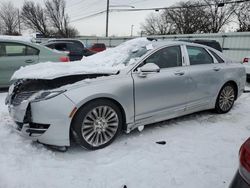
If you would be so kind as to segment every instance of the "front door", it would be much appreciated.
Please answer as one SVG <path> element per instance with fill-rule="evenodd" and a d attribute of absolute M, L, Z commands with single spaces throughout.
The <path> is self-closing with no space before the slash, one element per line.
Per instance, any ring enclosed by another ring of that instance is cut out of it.
<path fill-rule="evenodd" d="M 144 121 L 149 122 L 154 122 L 158 121 L 172 117 L 178 116 L 178 114 L 183 112 L 185 108 L 190 90 L 186 68 L 183 64 L 182 47 L 177 45 L 163 48 L 159 50 L 147 58 L 140 66 L 141 66 L 147 63 L 154 63 L 160 67 L 160 72 L 156 73 L 150 73 L 145 77 L 141 77 L 136 69 L 132 75 L 134 80 L 135 102 L 135 121 L 138 122 Z"/>

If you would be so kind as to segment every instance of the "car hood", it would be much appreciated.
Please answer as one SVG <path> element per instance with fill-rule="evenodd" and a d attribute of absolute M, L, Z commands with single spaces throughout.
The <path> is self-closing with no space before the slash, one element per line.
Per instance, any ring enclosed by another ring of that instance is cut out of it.
<path fill-rule="evenodd" d="M 134 63 L 133 59 L 125 65 L 123 62 L 130 56 L 131 52 L 138 50 L 141 47 L 150 44 L 150 41 L 145 38 L 138 38 L 136 39 L 130 40 L 114 48 L 108 49 L 107 50 L 88 57 L 83 57 L 82 61 L 77 61 L 65 63 L 49 62 L 41 63 L 33 65 L 22 67 L 17 71 L 12 76 L 11 80 L 28 79 L 36 79 L 51 80 L 56 78 L 68 76 L 72 75 L 97 74 L 116 74 L 122 69 L 127 68 L 125 67 Z"/>

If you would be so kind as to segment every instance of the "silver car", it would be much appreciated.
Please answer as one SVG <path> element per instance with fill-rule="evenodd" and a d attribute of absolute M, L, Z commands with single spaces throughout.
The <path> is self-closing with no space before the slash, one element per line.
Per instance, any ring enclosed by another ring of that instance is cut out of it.
<path fill-rule="evenodd" d="M 122 130 L 128 133 L 138 127 L 204 110 L 213 109 L 218 113 L 226 113 L 232 108 L 235 101 L 244 91 L 246 76 L 245 68 L 240 64 L 233 63 L 216 50 L 202 45 L 178 41 L 148 41 L 146 45 L 130 51 L 128 58 L 120 63 L 126 65 L 115 73 L 103 73 L 71 74 L 51 78 L 47 80 L 43 79 L 18 79 L 11 87 L 6 101 L 11 116 L 14 120 L 21 135 L 38 142 L 56 146 L 70 146 L 70 140 L 75 139 L 82 147 L 92 150 L 103 148 L 113 142 L 116 137 Z M 109 51 L 98 53 L 105 56 Z M 128 63 L 132 58 L 134 63 Z"/>
<path fill-rule="evenodd" d="M 35 64 L 41 62 L 51 61 L 52 62 L 65 62 L 69 61 L 69 59 L 66 53 L 61 52 L 54 50 L 52 50 L 46 47 L 30 42 L 20 40 L 10 39 L 4 39 L 0 38 L 0 88 L 8 87 L 10 84 L 10 79 L 13 73 L 21 67 L 24 66 Z"/>

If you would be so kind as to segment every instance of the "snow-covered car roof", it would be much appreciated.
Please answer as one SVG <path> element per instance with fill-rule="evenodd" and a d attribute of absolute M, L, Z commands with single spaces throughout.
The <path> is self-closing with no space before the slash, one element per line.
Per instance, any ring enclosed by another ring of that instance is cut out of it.
<path fill-rule="evenodd" d="M 14 41 L 18 42 L 16 41 L 27 42 L 33 42 L 33 37 L 23 36 L 14 36 L 4 35 L 0 35 L 0 40 L 2 41 L 3 40 Z"/>
<path fill-rule="evenodd" d="M 137 51 L 138 49 L 146 46 L 152 42 L 144 38 L 139 38 L 130 40 L 114 48 L 111 48 L 104 51 L 91 56 L 85 57 L 80 61 L 77 61 L 66 63 L 49 62 L 43 63 L 22 67 L 17 71 L 12 76 L 11 80 L 24 79 L 52 79 L 65 76 L 81 74 L 116 74 L 120 70 L 126 67 L 130 62 L 128 64 L 124 64 L 124 61 L 130 56 L 131 52 Z"/>

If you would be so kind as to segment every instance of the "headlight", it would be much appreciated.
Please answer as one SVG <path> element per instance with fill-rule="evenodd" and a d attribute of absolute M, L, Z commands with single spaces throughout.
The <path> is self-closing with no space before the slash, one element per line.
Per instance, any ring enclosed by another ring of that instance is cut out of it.
<path fill-rule="evenodd" d="M 8 91 L 8 95 L 12 94 L 12 93 L 14 90 L 15 85 L 13 84 L 12 83 L 9 87 Z"/>
<path fill-rule="evenodd" d="M 35 101 L 46 100 L 57 96 L 65 92 L 65 90 L 61 91 L 47 91 L 41 92 L 35 97 L 33 101 Z"/>

